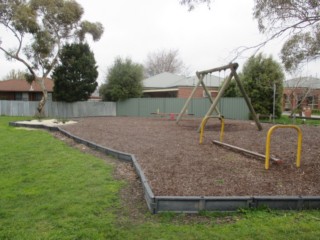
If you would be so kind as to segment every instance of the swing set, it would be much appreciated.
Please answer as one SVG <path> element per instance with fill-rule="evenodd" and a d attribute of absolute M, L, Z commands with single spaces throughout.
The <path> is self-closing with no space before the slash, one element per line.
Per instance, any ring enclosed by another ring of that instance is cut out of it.
<path fill-rule="evenodd" d="M 233 78 L 234 78 L 244 98 L 259 131 L 262 130 L 262 125 L 261 125 L 253 107 L 248 96 L 245 91 L 243 86 L 236 71 L 239 65 L 236 63 L 230 63 L 230 64 L 220 67 L 198 72 L 196 74 L 198 79 L 197 83 L 186 102 L 177 118 L 176 123 L 178 124 L 181 118 L 186 111 L 189 104 L 198 87 L 201 85 L 206 93 L 211 104 L 210 108 L 202 120 L 199 131 L 200 131 L 200 139 L 199 143 L 202 144 L 203 141 L 204 129 L 209 118 L 218 118 L 221 122 L 220 141 L 212 141 L 213 143 L 252 155 L 258 157 L 265 158 L 265 169 L 269 170 L 270 160 L 280 164 L 281 160 L 270 156 L 270 141 L 271 135 L 274 130 L 278 128 L 292 128 L 298 131 L 298 135 L 297 158 L 296 165 L 299 169 L 300 165 L 301 151 L 302 139 L 302 135 L 301 130 L 297 126 L 289 125 L 276 125 L 269 129 L 267 137 L 266 146 L 266 155 L 261 154 L 247 150 L 228 144 L 222 143 L 224 134 L 224 118 L 221 114 L 217 106 L 225 91 Z M 224 71 L 229 70 L 227 69 L 231 70 L 229 77 L 225 79 L 215 99 L 213 99 L 209 91 L 204 82 L 204 78 L 205 78 L 207 74 L 211 74 L 215 72 L 219 72 L 219 79 L 220 77 L 220 71 Z M 214 111 L 219 115 L 217 116 L 211 116 Z"/>
<path fill-rule="evenodd" d="M 209 101 L 211 102 L 211 106 L 206 114 L 203 119 L 203 123 L 201 125 L 205 126 L 206 123 L 209 118 L 219 118 L 220 120 L 224 118 L 221 114 L 217 106 L 225 91 L 233 78 L 234 78 L 244 98 L 258 129 L 258 130 L 262 130 L 262 125 L 261 125 L 253 107 L 248 96 L 245 91 L 243 86 L 236 71 L 239 66 L 238 63 L 230 63 L 230 64 L 220 67 L 202 71 L 196 73 L 198 81 L 184 105 L 177 118 L 176 123 L 178 124 L 182 117 L 185 113 L 188 107 L 191 100 L 199 86 L 201 85 L 205 92 L 208 97 Z M 216 97 L 213 99 L 207 87 L 204 82 L 205 77 L 209 74 L 216 72 L 224 71 L 229 70 L 231 71 L 228 78 L 224 81 Z M 214 110 L 219 116 L 212 116 Z"/>

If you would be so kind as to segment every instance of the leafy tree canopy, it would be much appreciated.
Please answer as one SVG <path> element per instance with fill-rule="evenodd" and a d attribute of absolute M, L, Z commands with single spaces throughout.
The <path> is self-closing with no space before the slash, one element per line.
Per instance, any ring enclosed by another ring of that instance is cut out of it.
<path fill-rule="evenodd" d="M 255 0 L 254 16 L 258 21 L 260 31 L 264 33 L 270 33 L 272 39 L 286 33 L 289 34 L 289 39 L 285 42 L 281 51 L 281 57 L 287 71 L 292 71 L 297 69 L 300 64 L 306 61 L 312 60 L 320 57 L 320 0 Z"/>
<path fill-rule="evenodd" d="M 54 80 L 54 84 L 53 95 L 54 99 L 58 101 L 72 102 L 79 101 L 84 101 L 88 100 L 91 95 L 95 90 L 98 85 L 96 81 L 98 74 L 96 63 L 93 52 L 90 49 L 88 44 L 79 43 L 77 44 L 68 44 L 63 47 L 59 55 L 60 60 L 58 65 L 54 69 L 52 76 Z"/>
<path fill-rule="evenodd" d="M 99 23 L 90 23 L 86 21 L 80 21 L 84 12 L 83 8 L 75 0 L 0 0 L 0 26 L 5 27 L 8 31 L 15 38 L 16 44 L 15 48 L 10 48 L 11 43 L 1 35 L 0 49 L 6 56 L 9 59 L 18 61 L 25 65 L 30 73 L 28 79 L 34 80 L 38 82 L 42 89 L 43 97 L 39 104 L 38 109 L 40 115 L 47 99 L 47 91 L 44 84 L 44 80 L 49 74 L 57 62 L 60 50 L 64 44 L 77 40 L 83 41 L 86 33 L 91 34 L 94 40 L 99 40 L 103 32 L 103 26 Z"/>
<path fill-rule="evenodd" d="M 124 100 L 130 98 L 141 97 L 142 93 L 143 66 L 139 64 L 132 62 L 132 60 L 128 58 L 124 60 L 120 58 L 116 58 L 113 65 L 109 68 L 105 84 L 101 86 L 99 91 L 105 101 L 113 101 Z"/>
<path fill-rule="evenodd" d="M 261 54 L 257 54 L 259 55 L 250 57 L 244 65 L 242 73 L 239 76 L 249 97 L 256 112 L 262 114 L 269 114 L 273 113 L 273 107 L 274 85 L 276 89 L 275 102 L 276 103 L 275 110 L 275 115 L 280 118 L 282 111 L 282 98 L 283 86 L 284 74 L 280 64 L 271 57 L 265 57 Z"/>
<path fill-rule="evenodd" d="M 241 94 L 240 90 L 239 90 L 235 80 L 233 79 L 232 79 L 225 91 L 223 96 L 226 97 L 237 97 L 241 96 Z M 240 78 L 240 73 L 239 76 Z M 221 85 L 222 86 L 223 82 Z"/>

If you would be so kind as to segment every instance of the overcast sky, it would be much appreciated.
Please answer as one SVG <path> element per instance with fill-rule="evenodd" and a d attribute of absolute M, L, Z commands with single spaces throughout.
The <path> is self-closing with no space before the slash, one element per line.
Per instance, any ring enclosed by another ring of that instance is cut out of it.
<path fill-rule="evenodd" d="M 108 67 L 112 65 L 116 57 L 130 57 L 134 62 L 145 63 L 148 53 L 164 49 L 178 49 L 181 59 L 189 68 L 189 74 L 193 76 L 195 72 L 221 66 L 230 62 L 234 58 L 233 50 L 241 46 L 252 46 L 264 40 L 265 36 L 258 33 L 257 22 L 252 18 L 253 0 L 214 0 L 209 11 L 206 5 L 200 5 L 194 10 L 189 12 L 186 6 L 179 5 L 179 0 L 109 0 L 105 1 L 97 0 L 76 0 L 83 6 L 85 13 L 83 19 L 95 22 L 101 22 L 105 29 L 103 36 L 99 42 L 89 41 L 91 49 L 94 51 L 96 60 L 99 67 L 99 83 L 104 82 Z M 279 52 L 284 39 L 279 39 L 269 44 L 260 51 L 267 55 L 271 55 L 279 61 Z M 14 68 L 26 69 L 20 64 L 8 63 L 1 52 L 0 61 L 0 79 Z M 320 62 L 309 63 L 305 68 L 303 75 L 311 75 L 320 77 Z M 236 61 L 240 64 L 240 68 L 252 52 L 248 52 Z M 4 42 L 7 34 L 1 29 L 1 37 Z M 222 78 L 225 73 L 220 73 Z"/>

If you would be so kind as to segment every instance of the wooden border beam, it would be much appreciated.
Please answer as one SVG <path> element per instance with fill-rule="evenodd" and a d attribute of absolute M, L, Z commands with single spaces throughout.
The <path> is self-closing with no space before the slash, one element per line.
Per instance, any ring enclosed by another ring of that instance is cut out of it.
<path fill-rule="evenodd" d="M 260 159 L 265 160 L 265 155 L 255 152 L 245 149 L 232 145 L 225 143 L 224 143 L 220 141 L 213 140 L 212 143 L 223 147 L 231 149 L 236 152 L 238 152 L 260 158 Z M 270 160 L 274 161 L 272 162 L 278 163 L 278 164 L 282 162 L 280 159 L 274 157 L 270 157 Z"/>

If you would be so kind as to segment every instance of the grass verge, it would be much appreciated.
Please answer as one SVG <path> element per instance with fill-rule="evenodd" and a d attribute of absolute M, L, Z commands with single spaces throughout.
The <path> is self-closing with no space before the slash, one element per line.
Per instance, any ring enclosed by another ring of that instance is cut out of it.
<path fill-rule="evenodd" d="M 1 141 L 0 164 L 0 239 L 95 239 L 113 237 L 116 229 L 113 225 L 115 218 L 112 212 L 120 206 L 117 197 L 117 193 L 122 183 L 112 178 L 112 168 L 99 159 L 84 154 L 55 139 L 48 133 L 44 131 L 32 131 L 8 127 L 8 121 L 12 118 L 0 117 L 0 137 Z"/>
<path fill-rule="evenodd" d="M 277 118 L 271 121 L 271 123 L 277 124 L 288 124 L 301 125 L 305 124 L 306 125 L 312 125 L 319 126 L 320 124 L 320 118 L 319 120 L 305 119 L 307 120 L 301 119 L 296 119 L 290 118 L 290 117 L 286 115 L 283 115 L 279 118 Z M 268 119 L 261 119 L 261 123 L 262 122 L 270 123 L 270 120 Z"/>
<path fill-rule="evenodd" d="M 8 122 L 18 118 L 0 117 L 0 137 L 1 141 L 0 162 L 0 239 L 125 239 L 317 239 L 320 235 L 320 211 L 271 211 L 267 209 L 253 210 L 241 210 L 235 213 L 209 213 L 203 212 L 198 215 L 193 215 L 166 213 L 151 216 L 148 212 L 141 213 L 144 220 L 137 223 L 125 214 L 119 198 L 119 190 L 126 184 L 122 181 L 116 180 L 112 175 L 113 167 L 102 160 L 74 149 L 61 142 L 45 131 L 31 131 L 9 127 Z"/>

